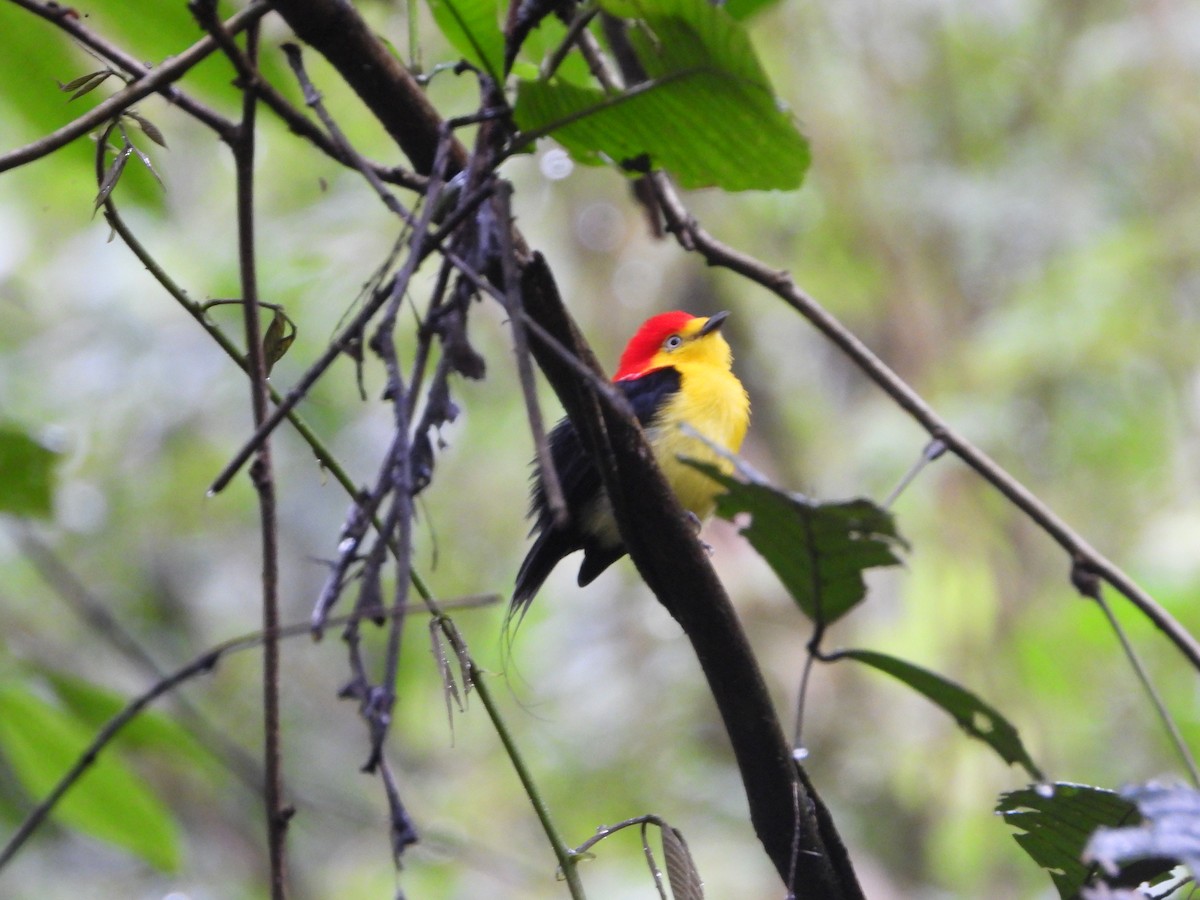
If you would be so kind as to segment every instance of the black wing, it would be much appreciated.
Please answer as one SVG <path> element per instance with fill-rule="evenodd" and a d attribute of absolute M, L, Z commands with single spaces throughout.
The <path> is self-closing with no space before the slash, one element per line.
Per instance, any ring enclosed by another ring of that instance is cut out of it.
<path fill-rule="evenodd" d="M 589 541 L 589 537 L 574 520 L 561 527 L 554 526 L 540 470 L 535 468 L 529 515 L 535 519 L 531 533 L 538 535 L 518 574 L 513 599 L 514 609 L 528 604 L 558 561 L 575 550 L 588 548 L 580 575 L 580 584 L 588 583 L 625 552 L 619 548 L 602 548 Z M 568 510 L 576 514 L 587 507 L 603 491 L 599 472 L 584 448 L 581 439 L 569 419 L 563 419 L 549 432 L 548 441 L 551 458 L 558 476 Z M 616 382 L 615 387 L 623 393 L 631 405 L 638 421 L 645 427 L 651 423 L 667 398 L 679 390 L 681 378 L 677 369 L 664 368 L 634 380 Z"/>

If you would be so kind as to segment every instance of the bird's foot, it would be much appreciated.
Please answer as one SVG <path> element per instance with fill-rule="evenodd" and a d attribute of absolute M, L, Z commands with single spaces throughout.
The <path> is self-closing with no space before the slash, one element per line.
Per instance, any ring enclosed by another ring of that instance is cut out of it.
<path fill-rule="evenodd" d="M 688 520 L 692 527 L 702 547 L 710 557 L 714 554 L 714 547 L 698 537 L 703 524 L 700 518 L 693 512 L 689 510 L 685 510 Z"/>

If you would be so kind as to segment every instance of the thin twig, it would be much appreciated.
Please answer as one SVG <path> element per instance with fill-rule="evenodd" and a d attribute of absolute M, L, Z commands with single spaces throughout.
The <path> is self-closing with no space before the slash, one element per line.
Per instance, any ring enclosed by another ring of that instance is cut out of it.
<path fill-rule="evenodd" d="M 45 156 L 79 137 L 111 120 L 140 100 L 176 80 L 216 50 L 218 45 L 213 37 L 207 36 L 192 46 L 108 98 L 82 116 L 30 144 L 0 156 L 0 173 Z M 224 23 L 225 30 L 232 35 L 236 35 L 260 19 L 271 8 L 267 3 L 255 2 L 237 13 Z"/>
<path fill-rule="evenodd" d="M 276 495 L 270 442 L 264 441 L 258 448 L 250 474 L 259 500 L 262 562 L 263 643 L 264 797 L 272 900 L 285 900 L 287 893 L 285 846 L 287 826 L 292 813 L 283 800 L 281 715 L 280 710 L 280 648 L 276 632 L 279 625 L 279 575 Z M 267 365 L 264 353 L 258 291 L 254 213 L 254 171 L 258 98 L 249 87 L 257 80 L 258 30 L 256 25 L 247 30 L 245 58 L 248 69 L 240 74 L 244 82 L 242 116 L 232 148 L 235 162 L 237 232 L 240 282 L 252 407 L 254 424 L 260 425 L 268 414 Z M 215 0 L 192 0 L 189 7 L 222 47 L 232 46 L 232 39 L 215 16 Z"/>
<path fill-rule="evenodd" d="M 390 284 L 377 291 L 304 374 L 288 394 L 281 399 L 277 408 L 256 430 L 214 480 L 208 494 L 215 494 L 223 490 L 256 450 L 258 444 L 268 436 L 291 410 L 302 400 L 334 361 L 356 342 L 366 324 L 387 301 L 391 294 Z M 489 189 L 477 191 L 465 198 L 462 205 L 422 246 L 421 259 L 435 251 L 441 252 L 457 266 L 461 264 L 456 257 L 442 246 L 445 237 L 491 193 Z"/>
<path fill-rule="evenodd" d="M 544 81 L 550 79 L 561 65 L 571 50 L 577 43 L 579 36 L 588 26 L 599 11 L 599 6 L 594 4 L 587 4 L 577 10 L 560 44 L 546 60 L 539 73 L 539 80 Z"/>
<path fill-rule="evenodd" d="M 903 476 L 880 504 L 883 509 L 889 509 L 904 491 L 930 463 L 937 460 L 945 453 L 947 448 L 941 440 L 934 438 L 925 445 L 920 456 Z"/>
<path fill-rule="evenodd" d="M 8 0 L 51 23 L 103 58 L 139 80 L 154 72 L 146 64 L 88 28 L 82 19 L 68 6 L 55 2 L 42 2 L 38 0 Z M 195 98 L 174 84 L 164 84 L 156 91 L 176 106 L 212 129 L 224 138 L 232 134 L 237 127 L 236 123 Z"/>
<path fill-rule="evenodd" d="M 1200 787 L 1200 772 L 1189 748 L 1161 696 L 1115 615 L 1104 598 L 1098 578 L 1083 566 L 1073 566 L 1071 574 L 1071 582 L 1081 595 L 1092 600 L 1099 606 L 1120 643 L 1125 656 L 1156 712 L 1173 748 L 1188 771 L 1194 786 Z"/>
<path fill-rule="evenodd" d="M 538 466 L 548 508 L 556 525 L 565 525 L 569 515 L 558 472 L 552 458 L 538 401 L 521 302 L 520 280 L 516 267 L 511 238 L 512 228 L 511 197 L 512 187 L 508 182 L 501 182 L 494 197 L 504 285 L 504 300 L 512 331 L 517 369 L 531 432 L 535 444 Z"/>
<path fill-rule="evenodd" d="M 589 366 L 581 360 L 551 334 L 533 317 L 521 310 L 520 315 L 526 326 L 548 350 L 586 382 L 591 389 L 606 406 L 621 415 L 628 417 L 634 417 L 633 410 L 625 396 L 613 388 L 612 383 L 603 378 Z"/>
<path fill-rule="evenodd" d="M 309 634 L 309 622 L 301 622 L 279 627 L 269 634 L 260 630 L 229 639 L 208 649 L 183 666 L 164 677 L 130 702 L 107 722 L 45 797 L 23 820 L 0 851 L 0 871 L 13 859 L 24 844 L 46 820 L 63 797 L 98 759 L 100 754 L 128 724 L 156 700 L 192 678 L 210 672 L 227 655 L 260 647 L 266 639 L 290 639 Z M 442 608 L 476 608 L 497 603 L 502 599 L 495 595 L 477 595 L 469 597 L 441 601 Z M 394 615 L 395 609 L 379 609 L 356 611 L 352 614 L 331 618 L 330 625 L 345 624 L 361 616 Z M 404 614 L 419 610 L 405 609 Z"/>
<path fill-rule="evenodd" d="M 380 178 L 367 161 L 353 147 L 323 104 L 320 92 L 315 88 L 304 67 L 300 46 L 287 41 L 282 48 L 301 87 L 307 105 L 316 113 L 342 157 L 350 160 L 352 166 L 360 172 L 379 196 L 389 211 L 407 220 L 412 216 L 388 190 Z"/>
<path fill-rule="evenodd" d="M 467 651 L 465 643 L 448 618 L 442 618 L 444 632 L 461 659 L 465 660 L 468 666 L 468 676 L 473 684 L 529 800 L 558 860 L 561 872 L 573 900 L 585 900 L 585 892 L 576 867 L 577 852 L 566 843 L 553 821 L 549 809 L 502 716 L 483 675 Z"/>
<path fill-rule="evenodd" d="M 1134 604 L 1200 671 L 1200 642 L 1122 570 L 1095 549 L 1032 492 L 937 414 L 920 396 L 857 337 L 796 284 L 788 272 L 773 269 L 757 259 L 720 242 L 699 225 L 664 174 L 652 176 L 659 202 L 669 222 L 668 228 L 684 248 L 696 250 L 710 265 L 724 267 L 766 288 L 803 315 L 816 328 L 835 344 L 860 370 L 926 430 L 1000 492 L 1067 552 L 1072 562 L 1086 566 Z"/>
<path fill-rule="evenodd" d="M 103 638 L 133 665 L 155 680 L 165 677 L 165 671 L 137 638 L 110 612 L 109 605 L 94 595 L 78 576 L 51 547 L 39 538 L 26 526 L 14 530 L 22 553 L 54 593 L 90 627 L 90 632 Z M 182 694 L 176 694 L 173 698 L 176 708 L 188 727 L 216 752 L 217 756 L 245 787 L 257 796 L 262 790 L 263 774 L 258 762 L 218 727 Z"/>

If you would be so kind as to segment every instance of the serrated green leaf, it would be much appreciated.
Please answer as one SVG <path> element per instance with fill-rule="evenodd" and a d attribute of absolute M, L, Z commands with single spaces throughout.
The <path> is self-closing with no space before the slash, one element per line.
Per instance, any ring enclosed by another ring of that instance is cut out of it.
<path fill-rule="evenodd" d="M 1134 804 L 1110 790 L 1084 785 L 1060 782 L 1052 784 L 1033 786 L 1001 795 L 994 810 L 1017 830 L 1012 836 L 1032 859 L 1050 875 L 1062 899 L 1074 898 L 1095 874 L 1096 868 L 1081 862 L 1085 846 L 1090 835 L 1099 827 L 1129 825 L 1141 822 Z"/>
<path fill-rule="evenodd" d="M 611 163 L 638 174 L 657 167 L 670 171 L 685 189 L 716 186 L 730 191 L 798 188 L 809 161 L 808 145 L 788 113 L 779 106 L 745 29 L 727 13 L 703 0 L 605 0 L 600 4 L 608 13 L 637 21 L 629 36 L 649 80 L 616 95 L 564 81 L 519 81 L 514 117 L 525 134 L 552 134 L 581 164 Z"/>
<path fill-rule="evenodd" d="M 1041 779 L 1042 774 L 1024 747 L 1017 729 L 997 710 L 963 687 L 935 673 L 888 655 L 870 651 L 851 650 L 838 653 L 838 658 L 854 659 L 892 676 L 908 685 L 952 716 L 967 733 L 990 746 L 1007 764 L 1020 764 L 1032 778 Z"/>
<path fill-rule="evenodd" d="M 449 43 L 469 62 L 487 73 L 499 83 L 503 71 L 504 49 L 504 38 L 499 25 L 499 6 L 496 0 L 428 0 L 429 6 L 438 27 Z"/>
<path fill-rule="evenodd" d="M 748 512 L 752 521 L 739 530 L 771 567 L 804 613 L 816 622 L 832 623 L 862 601 L 867 593 L 863 573 L 867 568 L 900 565 L 895 549 L 906 546 L 896 529 L 892 515 L 866 499 L 821 503 L 781 491 L 765 483 L 746 483 L 726 475 L 710 464 L 684 460 L 727 488 L 717 501 L 717 515 L 729 520 Z"/>
<path fill-rule="evenodd" d="M 102 752 L 56 806 L 53 815 L 57 820 L 101 840 L 123 847 L 157 868 L 167 872 L 178 870 L 180 853 L 176 826 L 166 806 L 110 752 Z M 76 763 L 91 741 L 94 733 L 71 715 L 48 704 L 20 686 L 12 683 L 0 686 L 0 752 L 26 791 L 38 800 L 48 794 L 64 774 Z"/>
<path fill-rule="evenodd" d="M 0 425 L 0 513 L 34 517 L 47 517 L 52 513 L 53 470 L 56 454 L 39 443 L 22 430 L 10 425 Z"/>

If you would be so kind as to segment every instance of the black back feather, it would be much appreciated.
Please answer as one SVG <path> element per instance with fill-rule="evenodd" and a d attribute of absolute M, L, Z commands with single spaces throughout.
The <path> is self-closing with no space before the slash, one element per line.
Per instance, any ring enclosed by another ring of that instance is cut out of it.
<path fill-rule="evenodd" d="M 565 525 L 556 527 L 547 499 L 541 472 L 535 468 L 529 514 L 535 520 L 531 532 L 538 536 L 518 572 L 512 603 L 513 611 L 524 611 L 552 570 L 562 558 L 579 549 L 586 551 L 577 582 L 582 586 L 590 582 L 625 553 L 624 546 L 604 544 L 597 536 L 586 533 L 577 518 L 603 494 L 600 475 L 570 420 L 563 418 L 547 435 L 550 455 L 559 479 L 570 517 Z M 623 393 L 643 427 L 650 427 L 667 400 L 680 389 L 681 377 L 677 369 L 667 367 L 633 380 L 615 382 L 614 386 Z"/>

